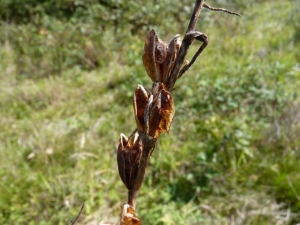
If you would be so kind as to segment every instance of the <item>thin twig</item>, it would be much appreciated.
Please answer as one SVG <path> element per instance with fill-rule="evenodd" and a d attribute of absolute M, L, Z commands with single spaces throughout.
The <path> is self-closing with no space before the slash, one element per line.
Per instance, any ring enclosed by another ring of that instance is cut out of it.
<path fill-rule="evenodd" d="M 213 11 L 220 11 L 235 15 L 240 16 L 242 16 L 240 14 L 227 10 L 228 9 L 218 8 L 212 7 L 207 4 L 204 2 L 203 5 L 203 7 Z"/>

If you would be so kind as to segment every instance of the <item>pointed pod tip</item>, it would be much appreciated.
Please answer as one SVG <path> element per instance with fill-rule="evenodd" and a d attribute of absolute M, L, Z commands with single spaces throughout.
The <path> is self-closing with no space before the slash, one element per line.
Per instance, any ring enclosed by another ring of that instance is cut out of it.
<path fill-rule="evenodd" d="M 136 144 L 138 141 L 139 135 L 137 131 L 134 135 L 133 144 Z"/>
<path fill-rule="evenodd" d="M 152 28 L 149 33 L 156 33 L 156 31 Z"/>
<path fill-rule="evenodd" d="M 140 84 L 138 84 L 136 89 L 141 90 L 144 92 L 145 91 L 146 91 L 144 87 Z"/>
<path fill-rule="evenodd" d="M 170 41 L 169 44 L 173 42 L 178 40 L 179 42 L 180 40 L 180 34 L 176 34 Z"/>
<path fill-rule="evenodd" d="M 151 29 L 147 35 L 147 39 L 145 40 L 148 40 L 148 38 L 153 37 L 157 37 L 157 34 L 155 30 L 153 29 Z"/>
<path fill-rule="evenodd" d="M 119 144 L 122 144 L 120 145 L 125 146 L 128 141 L 128 139 L 125 134 L 121 133 L 120 136 Z"/>

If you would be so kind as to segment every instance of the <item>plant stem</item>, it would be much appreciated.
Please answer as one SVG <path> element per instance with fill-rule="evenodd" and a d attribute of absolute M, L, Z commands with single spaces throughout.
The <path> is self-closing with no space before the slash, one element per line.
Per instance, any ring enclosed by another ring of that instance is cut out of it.
<path fill-rule="evenodd" d="M 166 85 L 167 89 L 170 91 L 172 90 L 174 86 L 176 81 L 179 77 L 179 72 L 183 63 L 184 63 L 185 57 L 188 51 L 188 50 L 194 39 L 193 35 L 189 35 L 190 32 L 194 31 L 199 18 L 202 6 L 204 1 L 202 0 L 196 0 L 193 13 L 189 24 L 184 38 L 181 45 L 175 64 L 174 68 L 169 80 Z"/>
<path fill-rule="evenodd" d="M 128 204 L 130 204 L 135 210 L 136 204 L 136 200 L 138 196 L 139 192 L 140 189 L 144 180 L 146 169 L 153 151 L 155 147 L 156 140 L 152 138 L 153 139 L 149 139 L 145 133 L 139 131 L 139 135 L 144 146 L 141 158 L 137 175 L 135 182 L 131 190 L 128 191 Z"/>

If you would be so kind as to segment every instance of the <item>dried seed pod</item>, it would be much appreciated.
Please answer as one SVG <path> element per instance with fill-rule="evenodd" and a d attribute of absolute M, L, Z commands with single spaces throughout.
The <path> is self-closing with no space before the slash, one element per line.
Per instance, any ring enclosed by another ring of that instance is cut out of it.
<path fill-rule="evenodd" d="M 131 189 L 133 185 L 137 175 L 139 165 L 141 158 L 143 148 L 143 144 L 139 137 L 139 135 L 137 131 L 136 131 L 128 138 L 123 134 L 120 135 L 120 137 L 117 155 L 117 160 L 118 164 L 119 174 L 123 182 L 129 191 Z"/>
<path fill-rule="evenodd" d="M 134 113 L 138 131 L 142 132 L 143 131 L 145 130 L 145 124 L 144 115 L 149 99 L 150 94 L 142 85 L 138 85 L 134 93 L 133 103 L 134 107 Z"/>
<path fill-rule="evenodd" d="M 158 73 L 155 60 L 155 54 L 156 44 L 158 41 L 158 36 L 157 36 L 155 31 L 152 29 L 148 34 L 146 38 L 144 48 L 144 52 L 142 57 L 144 66 L 146 70 L 146 71 L 153 82 L 155 82 L 157 79 Z"/>
<path fill-rule="evenodd" d="M 154 82 L 152 90 L 153 94 L 147 92 L 140 84 L 135 91 L 133 102 L 134 107 L 134 111 L 137 127 L 138 132 L 145 132 L 147 136 L 157 139 L 161 132 L 168 132 L 175 113 L 175 109 L 172 97 L 170 93 L 166 89 L 165 85 L 160 82 Z"/>
<path fill-rule="evenodd" d="M 147 134 L 145 135 L 149 135 L 149 126 L 151 125 L 150 120 L 150 113 L 152 108 L 153 102 L 153 95 L 151 94 L 148 100 L 148 102 L 146 108 L 144 112 L 144 120 L 145 126 L 143 131 Z"/>
<path fill-rule="evenodd" d="M 158 36 L 154 30 L 152 29 L 148 34 L 144 45 L 143 62 L 145 68 L 149 76 L 153 82 L 157 82 L 155 81 L 166 83 L 174 67 L 174 64 L 178 54 L 179 48 L 180 50 L 181 43 L 179 39 L 179 35 L 177 35 L 171 39 L 168 45 L 158 38 Z"/>
<path fill-rule="evenodd" d="M 167 83 L 170 76 L 172 72 L 175 65 L 175 62 L 177 58 L 179 50 L 181 46 L 181 42 L 179 38 L 179 35 L 175 35 L 171 40 L 169 43 L 168 47 L 168 51 L 166 59 L 163 65 L 163 69 L 164 69 L 162 72 L 161 82 L 165 84 L 166 83 Z"/>
<path fill-rule="evenodd" d="M 148 128 L 146 134 L 156 139 L 158 138 L 160 132 L 158 130 L 159 125 L 161 118 L 161 105 L 160 96 L 160 92 L 159 92 L 153 96 L 153 101 L 151 105 L 149 107 L 148 123 L 146 124 L 150 124 L 146 127 Z"/>
<path fill-rule="evenodd" d="M 121 207 L 121 214 L 120 225 L 140 225 L 140 221 L 139 220 L 136 216 L 135 211 L 132 206 L 131 206 L 128 204 L 123 204 Z"/>
<path fill-rule="evenodd" d="M 171 124 L 172 121 L 175 114 L 175 109 L 173 101 L 171 94 L 167 91 L 165 90 L 161 90 L 160 96 L 161 112 L 161 118 L 158 129 L 161 132 L 168 132 L 170 128 Z"/>
<path fill-rule="evenodd" d="M 151 136 L 157 139 L 160 133 L 163 132 L 168 132 L 170 128 L 171 123 L 175 114 L 175 109 L 173 101 L 171 94 L 167 91 L 163 83 L 157 82 L 155 84 L 154 82 L 153 93 L 153 99 L 152 103 L 149 107 L 148 114 L 149 112 L 148 118 L 149 116 L 149 124 L 147 132 L 148 136 Z"/>

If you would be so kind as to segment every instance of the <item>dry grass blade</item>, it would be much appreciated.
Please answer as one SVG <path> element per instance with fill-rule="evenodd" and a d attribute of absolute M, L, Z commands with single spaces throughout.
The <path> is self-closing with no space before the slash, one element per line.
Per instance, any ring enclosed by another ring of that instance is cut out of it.
<path fill-rule="evenodd" d="M 75 219 L 74 221 L 73 219 L 73 221 L 69 219 L 66 224 L 67 225 L 68 225 L 69 221 L 70 222 L 72 223 L 69 225 L 74 225 L 78 219 L 82 212 L 84 207 L 84 204 L 83 204 L 78 214 Z"/>

